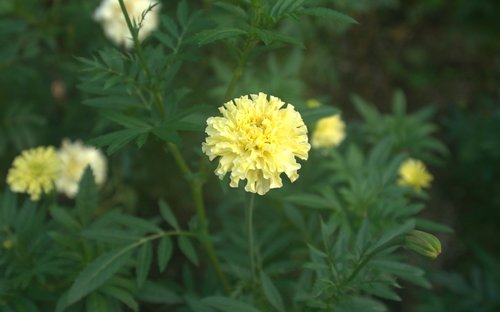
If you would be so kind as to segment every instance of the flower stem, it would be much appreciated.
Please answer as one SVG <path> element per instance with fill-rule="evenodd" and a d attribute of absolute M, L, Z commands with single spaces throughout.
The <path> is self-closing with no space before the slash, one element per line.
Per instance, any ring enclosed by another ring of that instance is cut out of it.
<path fill-rule="evenodd" d="M 133 44 L 138 57 L 142 68 L 149 82 L 153 88 L 152 92 L 154 99 L 153 103 L 154 103 L 159 113 L 162 120 L 165 116 L 165 110 L 163 106 L 161 95 L 157 92 L 154 92 L 153 81 L 153 77 L 145 59 L 139 39 L 138 35 L 139 29 L 135 28 L 130 18 L 123 0 L 119 0 L 119 4 L 122 12 L 124 16 L 127 26 L 132 36 Z"/>
<path fill-rule="evenodd" d="M 202 244 L 215 270 L 218 279 L 226 293 L 230 294 L 230 285 L 224 273 L 221 268 L 220 262 L 215 252 L 214 246 L 209 237 L 209 233 L 203 197 L 203 184 L 198 180 L 193 180 L 192 173 L 176 145 L 172 143 L 167 143 L 168 149 L 182 172 L 188 180 L 190 186 L 194 204 L 199 222 L 199 228 L 200 226 Z"/>
<path fill-rule="evenodd" d="M 256 275 L 255 252 L 254 238 L 253 227 L 253 217 L 254 203 L 255 195 L 253 192 L 250 197 L 249 203 L 247 207 L 247 229 L 249 248 L 250 267 L 251 271 L 252 279 L 254 281 L 256 281 Z"/>
<path fill-rule="evenodd" d="M 224 100 L 227 101 L 231 99 L 233 95 L 236 86 L 240 79 L 242 75 L 249 56 L 250 52 L 257 43 L 257 41 L 249 37 L 245 43 L 244 47 L 241 53 L 236 69 L 234 70 L 232 78 L 227 88 L 224 96 Z"/>

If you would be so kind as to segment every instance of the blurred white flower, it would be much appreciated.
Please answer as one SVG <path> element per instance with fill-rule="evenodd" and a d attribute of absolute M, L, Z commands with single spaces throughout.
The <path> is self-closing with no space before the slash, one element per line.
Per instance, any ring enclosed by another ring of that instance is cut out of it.
<path fill-rule="evenodd" d="M 123 46 L 126 48 L 131 48 L 133 44 L 132 36 L 127 26 L 125 18 L 122 13 L 119 2 L 118 0 L 103 0 L 94 13 L 94 19 L 102 24 L 106 36 L 117 45 Z M 140 41 L 141 41 L 157 28 L 159 23 L 159 13 L 160 5 L 154 0 L 124 0 L 124 3 L 132 23 L 141 24 L 138 37 Z M 151 6 L 155 6 L 147 13 L 142 21 L 142 14 L 146 12 Z"/>
<path fill-rule="evenodd" d="M 63 193 L 70 198 L 74 198 L 77 193 L 80 179 L 83 174 L 86 167 L 89 166 L 92 170 L 96 184 L 99 185 L 103 184 L 106 178 L 107 165 L 107 161 L 103 153 L 94 147 L 84 145 L 79 141 L 72 142 L 66 139 L 62 142 L 62 147 L 57 151 L 61 162 L 61 168 L 59 176 L 56 180 L 56 187 L 57 191 Z"/>

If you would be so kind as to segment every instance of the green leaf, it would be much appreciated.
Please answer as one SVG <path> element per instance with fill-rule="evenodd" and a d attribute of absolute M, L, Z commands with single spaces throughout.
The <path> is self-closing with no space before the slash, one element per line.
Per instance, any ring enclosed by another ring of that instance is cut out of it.
<path fill-rule="evenodd" d="M 145 122 L 141 119 L 123 114 L 114 112 L 106 111 L 101 114 L 106 118 L 113 122 L 126 128 L 133 129 L 142 129 L 147 130 L 152 127 L 146 122 Z"/>
<path fill-rule="evenodd" d="M 169 236 L 164 236 L 160 241 L 158 247 L 158 260 L 159 272 L 163 272 L 167 266 L 170 259 L 172 255 L 173 249 L 173 245 L 172 241 Z"/>
<path fill-rule="evenodd" d="M 87 298 L 85 302 L 86 311 L 89 312 L 107 312 L 109 311 L 109 307 L 107 301 L 103 296 L 98 293 L 94 293 L 87 297 Z"/>
<path fill-rule="evenodd" d="M 413 220 L 409 220 L 403 224 L 394 228 L 386 230 L 379 240 L 372 245 L 366 250 L 366 254 L 368 254 L 387 243 L 400 236 L 408 232 L 414 228 L 415 226 L 415 221 Z"/>
<path fill-rule="evenodd" d="M 174 304 L 182 302 L 183 300 L 181 297 L 172 291 L 164 287 L 159 285 L 152 282 L 146 281 L 144 285 L 140 290 L 137 297 L 142 301 L 153 303 L 164 304 Z"/>
<path fill-rule="evenodd" d="M 286 14 L 291 14 L 302 6 L 304 2 L 304 0 L 278 0 L 271 9 L 269 13 L 270 17 L 281 17 Z"/>
<path fill-rule="evenodd" d="M 280 312 L 285 311 L 283 301 L 280 294 L 270 278 L 265 272 L 261 271 L 260 274 L 260 279 L 263 291 L 266 298 L 270 304 Z"/>
<path fill-rule="evenodd" d="M 416 227 L 427 231 L 434 232 L 452 233 L 454 232 L 452 228 L 446 225 L 420 218 L 416 218 Z"/>
<path fill-rule="evenodd" d="M 212 29 L 203 31 L 197 34 L 195 38 L 200 46 L 217 41 L 223 39 L 232 38 L 248 34 L 247 32 L 241 29 L 235 28 L 218 28 L 216 29 Z"/>
<path fill-rule="evenodd" d="M 189 238 L 188 238 L 184 236 L 180 236 L 178 239 L 179 248 L 184 255 L 195 265 L 198 266 L 199 262 L 198 263 L 198 258 L 195 250 Z"/>
<path fill-rule="evenodd" d="M 283 199 L 287 202 L 288 202 L 299 205 L 300 206 L 308 207 L 318 209 L 331 209 L 331 205 L 327 202 L 326 202 L 324 198 L 318 195 L 314 194 L 309 194 L 304 193 L 300 194 L 293 194 L 288 196 Z"/>
<path fill-rule="evenodd" d="M 268 45 L 274 42 L 280 42 L 289 43 L 301 48 L 305 48 L 305 47 L 302 42 L 291 36 L 290 36 L 283 34 L 261 29 L 256 29 L 255 32 L 258 37 L 263 41 L 265 45 Z"/>
<path fill-rule="evenodd" d="M 303 13 L 307 15 L 325 18 L 331 21 L 350 24 L 358 24 L 358 22 L 353 18 L 345 14 L 332 9 L 320 7 L 316 7 L 312 8 L 307 8 L 301 11 Z"/>
<path fill-rule="evenodd" d="M 180 231 L 180 227 L 177 220 L 175 216 L 168 205 L 163 199 L 159 201 L 160 212 L 165 221 L 175 229 Z"/>
<path fill-rule="evenodd" d="M 53 206 L 51 207 L 50 208 L 50 213 L 51 215 L 54 219 L 56 221 L 68 229 L 74 231 L 78 231 L 81 227 L 81 226 L 76 219 L 71 216 L 66 210 L 59 207 Z"/>
<path fill-rule="evenodd" d="M 136 262 L 136 272 L 137 284 L 139 288 L 143 285 L 149 273 L 151 265 L 153 252 L 152 250 L 152 246 L 151 242 L 147 242 L 140 247 L 137 257 Z"/>
<path fill-rule="evenodd" d="M 80 216 L 82 220 L 83 224 L 88 223 L 93 212 L 96 208 L 98 203 L 98 199 L 97 186 L 96 187 L 94 176 L 90 167 L 91 166 L 87 166 L 80 180 L 79 185 L 78 193 L 76 199 L 76 210 Z"/>
<path fill-rule="evenodd" d="M 113 220 L 118 223 L 123 225 L 135 231 L 139 231 L 145 233 L 153 232 L 156 233 L 163 231 L 157 225 L 150 221 L 137 217 L 131 215 L 127 215 L 118 213 L 118 214 L 113 215 Z"/>
<path fill-rule="evenodd" d="M 180 144 L 182 140 L 178 133 L 169 125 L 167 126 L 159 126 L 152 129 L 153 134 L 159 138 L 167 142 L 171 142 L 176 144 Z"/>
<path fill-rule="evenodd" d="M 187 2 L 184 0 L 180 2 L 177 7 L 177 18 L 181 25 L 181 26 L 185 27 L 187 25 L 188 21 L 188 9 Z"/>
<path fill-rule="evenodd" d="M 118 300 L 118 301 L 122 302 L 126 305 L 132 310 L 134 311 L 138 311 L 139 310 L 139 306 L 137 302 L 134 298 L 132 294 L 124 289 L 117 287 L 108 285 L 108 286 L 103 287 L 102 292 L 111 297 Z"/>
<path fill-rule="evenodd" d="M 117 131 L 104 135 L 98 137 L 90 140 L 90 143 L 99 147 L 105 146 L 109 146 L 106 151 L 108 155 L 110 155 L 127 145 L 130 142 L 135 139 L 139 136 L 149 131 L 149 129 L 140 128 L 142 129 L 126 129 Z"/>
<path fill-rule="evenodd" d="M 130 231 L 119 230 L 111 228 L 89 228 L 81 232 L 82 236 L 88 239 L 104 242 L 111 243 L 130 243 L 136 241 L 141 238 L 136 234 L 130 233 Z"/>
<path fill-rule="evenodd" d="M 127 246 L 127 247 L 116 249 L 101 255 L 92 262 L 82 271 L 80 273 L 71 287 L 67 295 L 66 306 L 68 306 L 76 302 L 101 286 L 122 268 L 129 260 L 133 250 L 133 246 Z"/>
<path fill-rule="evenodd" d="M 224 312 L 260 312 L 259 310 L 252 306 L 246 303 L 244 303 L 235 299 L 225 297 L 214 296 L 210 297 L 202 298 L 201 302 L 218 310 Z"/>

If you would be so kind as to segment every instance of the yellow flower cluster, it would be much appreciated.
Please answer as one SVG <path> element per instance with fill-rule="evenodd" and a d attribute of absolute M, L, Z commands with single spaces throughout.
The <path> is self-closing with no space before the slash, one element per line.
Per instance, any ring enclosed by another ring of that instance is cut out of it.
<path fill-rule="evenodd" d="M 246 191 L 263 195 L 271 189 L 282 187 L 281 173 L 285 173 L 292 183 L 299 177 L 297 172 L 301 166 L 294 158 L 307 159 L 310 148 L 307 135 L 307 129 L 299 113 L 289 104 L 285 105 L 279 98 L 260 93 L 257 95 L 243 96 L 228 102 L 218 109 L 223 117 L 212 117 L 207 120 L 206 132 L 208 136 L 202 146 L 202 151 L 212 160 L 220 156 L 218 167 L 215 172 L 221 179 L 230 171 L 230 187 L 238 187 L 240 180 L 248 180 L 245 187 Z"/>
<path fill-rule="evenodd" d="M 433 179 L 432 175 L 427 171 L 426 165 L 419 160 L 416 160 L 411 158 L 402 163 L 399 169 L 400 178 L 397 183 L 402 186 L 406 186 L 414 188 L 416 191 L 420 191 L 423 188 L 429 188 L 430 184 Z"/>
<path fill-rule="evenodd" d="M 43 193 L 50 193 L 55 187 L 57 191 L 65 194 L 71 198 L 77 194 L 78 190 L 78 183 L 86 166 L 91 166 L 97 184 L 101 184 L 104 182 L 106 173 L 106 160 L 103 154 L 98 150 L 92 147 L 85 146 L 80 142 L 71 143 L 70 141 L 65 140 L 61 149 L 57 152 L 53 146 L 45 147 L 38 147 L 24 151 L 14 159 L 13 163 L 7 174 L 7 182 L 13 192 L 28 193 L 32 201 L 38 201 Z"/>
<path fill-rule="evenodd" d="M 323 118 L 318 121 L 312 136 L 311 144 L 313 148 L 317 149 L 324 148 L 329 148 L 334 147 L 338 145 L 344 140 L 345 136 L 345 124 L 340 117 L 340 115 L 335 115 Z"/>
<path fill-rule="evenodd" d="M 31 200 L 35 201 L 39 200 L 42 193 L 50 193 L 54 188 L 54 184 L 60 169 L 60 162 L 54 147 L 50 146 L 48 147 L 39 147 L 23 151 L 21 155 L 15 158 L 12 166 L 7 175 L 7 182 L 13 192 L 24 192 L 30 194 Z"/>

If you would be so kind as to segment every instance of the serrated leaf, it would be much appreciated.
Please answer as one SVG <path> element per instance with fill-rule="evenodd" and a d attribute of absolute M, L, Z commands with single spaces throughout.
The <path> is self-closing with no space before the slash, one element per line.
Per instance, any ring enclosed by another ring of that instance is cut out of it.
<path fill-rule="evenodd" d="M 260 279 L 263 291 L 266 298 L 270 304 L 280 312 L 285 311 L 283 301 L 279 292 L 268 275 L 265 272 L 261 271 L 260 274 Z"/>
<path fill-rule="evenodd" d="M 201 302 L 218 310 L 224 312 L 260 312 L 259 310 L 252 306 L 246 303 L 231 298 L 215 296 L 210 297 L 202 298 Z"/>
<path fill-rule="evenodd" d="M 328 20 L 332 21 L 351 24 L 358 24 L 358 22 L 353 18 L 345 14 L 332 9 L 320 7 L 315 7 L 311 8 L 307 8 L 301 11 L 303 13 L 307 15 L 320 17 L 330 19 Z"/>
<path fill-rule="evenodd" d="M 195 38 L 200 46 L 217 41 L 223 39 L 232 38 L 248 34 L 247 32 L 241 29 L 235 28 L 218 28 L 216 29 L 212 29 L 203 31 L 197 34 Z"/>
<path fill-rule="evenodd" d="M 180 231 L 180 227 L 176 218 L 169 206 L 164 200 L 160 200 L 159 202 L 160 212 L 165 221 L 175 229 Z"/>
<path fill-rule="evenodd" d="M 100 256 L 93 261 L 82 271 L 80 273 L 71 287 L 67 295 L 66 306 L 68 306 L 78 301 L 101 286 L 106 282 L 124 266 L 130 259 L 133 249 L 131 246 L 127 246 L 127 247 L 116 249 L 106 253 Z"/>
<path fill-rule="evenodd" d="M 181 251 L 193 264 L 197 266 L 199 265 L 198 258 L 197 254 L 189 238 L 188 238 L 184 236 L 180 236 L 178 239 L 178 244 Z"/>
<path fill-rule="evenodd" d="M 136 272 L 137 284 L 139 288 L 142 286 L 148 275 L 150 270 L 152 260 L 152 256 L 153 252 L 152 249 L 152 245 L 149 241 L 140 247 L 136 260 Z"/>
<path fill-rule="evenodd" d="M 159 272 L 163 272 L 167 266 L 170 259 L 172 255 L 173 249 L 173 244 L 171 238 L 168 236 L 163 236 L 165 237 L 161 238 L 158 247 L 158 260 Z"/>

